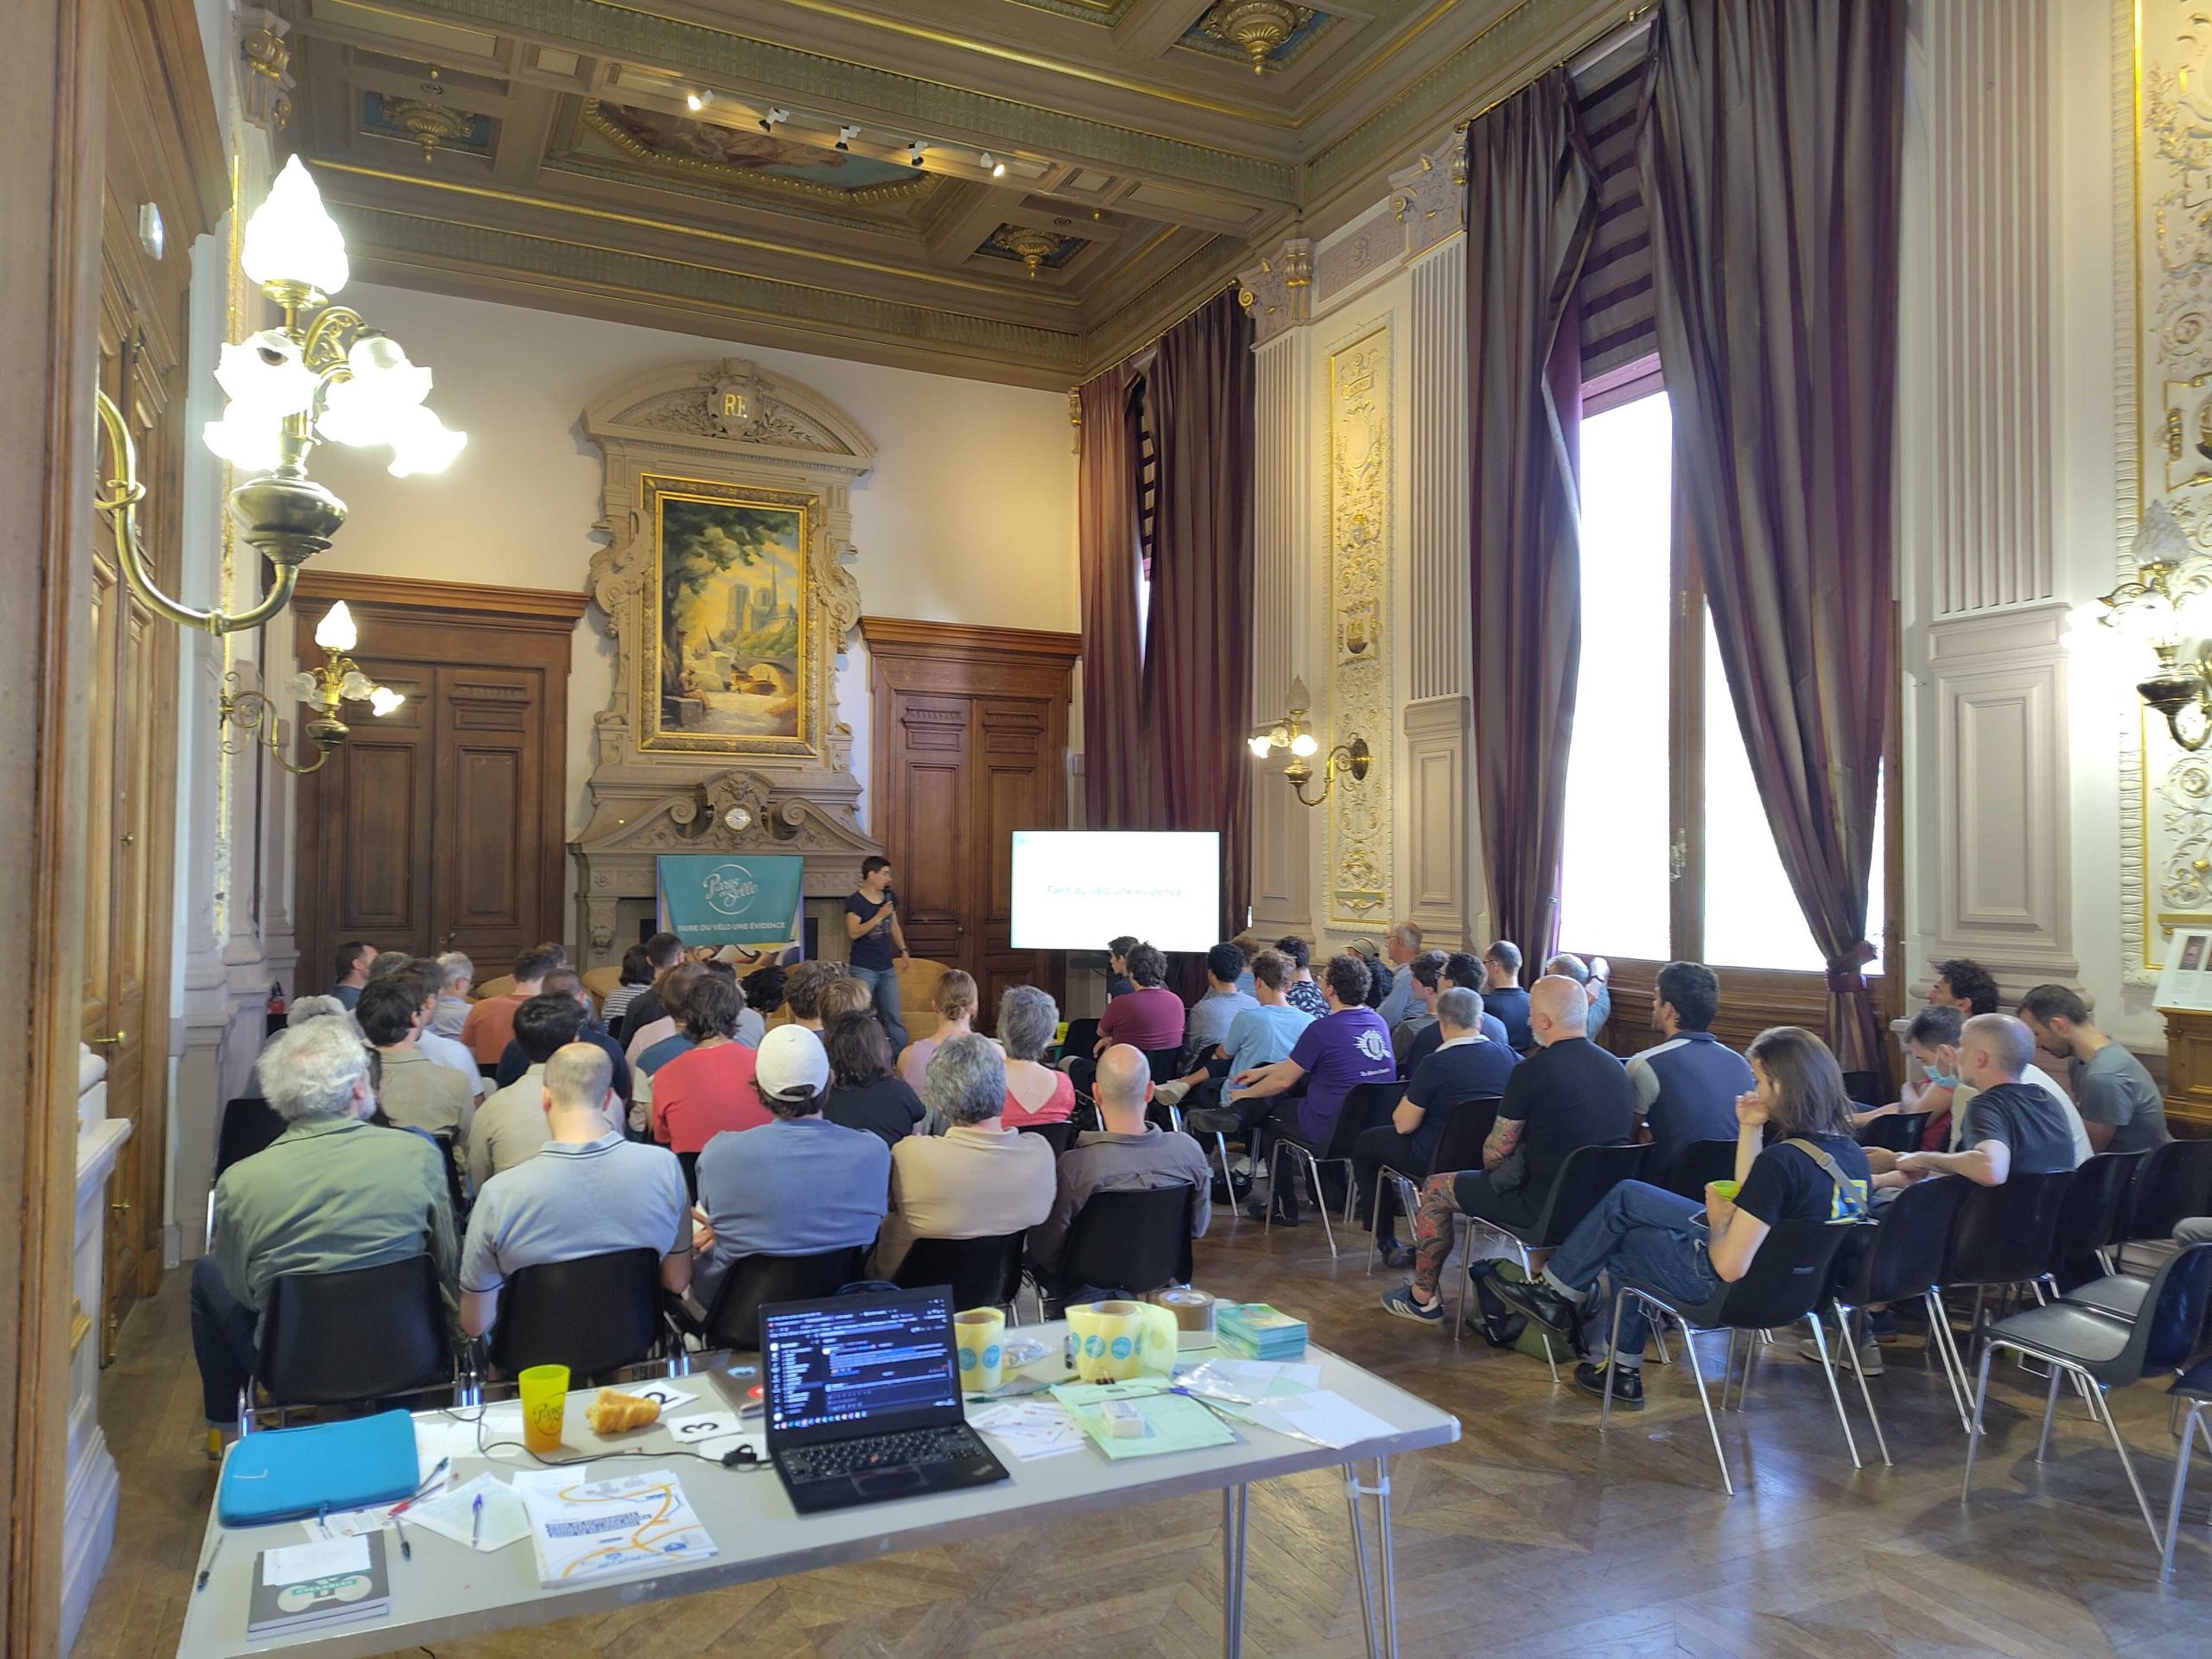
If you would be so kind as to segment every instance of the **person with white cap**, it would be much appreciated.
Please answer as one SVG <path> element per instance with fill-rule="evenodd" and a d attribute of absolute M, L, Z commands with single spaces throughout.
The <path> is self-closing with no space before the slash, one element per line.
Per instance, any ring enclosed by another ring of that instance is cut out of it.
<path fill-rule="evenodd" d="M 698 1154 L 694 1294 L 702 1311 L 709 1311 L 731 1263 L 748 1255 L 801 1255 L 872 1244 L 887 1208 L 891 1150 L 877 1135 L 831 1123 L 821 1115 L 832 1078 L 829 1058 L 816 1032 L 788 1024 L 769 1031 L 758 1049 L 754 1083 L 770 1120 L 753 1128 L 715 1134 Z"/>

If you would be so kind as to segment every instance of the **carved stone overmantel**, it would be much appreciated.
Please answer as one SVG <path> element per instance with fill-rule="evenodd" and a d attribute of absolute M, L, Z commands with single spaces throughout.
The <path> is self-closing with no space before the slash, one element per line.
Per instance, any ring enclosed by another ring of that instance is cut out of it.
<path fill-rule="evenodd" d="M 1405 230 L 1405 257 L 1409 262 L 1465 229 L 1466 176 L 1465 141 L 1456 134 L 1405 168 L 1389 174 L 1392 212 Z"/>
<path fill-rule="evenodd" d="M 1306 237 L 1288 238 L 1274 253 L 1262 260 L 1257 266 L 1239 273 L 1239 302 L 1254 321 L 1255 346 L 1263 345 L 1289 328 L 1311 321 L 1313 243 Z"/>
<path fill-rule="evenodd" d="M 615 640 L 617 662 L 610 704 L 594 717 L 589 823 L 570 846 L 578 867 L 577 930 L 590 965 L 618 958 L 620 905 L 653 899 L 655 857 L 662 852 L 790 852 L 807 855 L 806 893 L 812 899 L 841 895 L 856 882 L 860 860 L 879 849 L 855 821 L 861 785 L 851 771 L 852 730 L 836 707 L 836 668 L 861 608 L 854 575 L 849 487 L 873 466 L 874 446 L 850 417 L 809 389 L 735 359 L 667 365 L 622 383 L 586 409 L 582 427 L 606 455 L 601 520 L 594 529 L 609 541 L 591 563 L 588 586 Z M 806 508 L 805 614 L 799 672 L 804 693 L 798 738 L 677 749 L 645 746 L 642 724 L 648 698 L 656 552 L 648 479 L 682 480 L 764 492 Z"/>

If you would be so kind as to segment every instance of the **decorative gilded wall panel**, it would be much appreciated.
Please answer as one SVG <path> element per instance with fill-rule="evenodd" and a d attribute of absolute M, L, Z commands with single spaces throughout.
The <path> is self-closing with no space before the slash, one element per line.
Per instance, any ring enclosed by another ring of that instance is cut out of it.
<path fill-rule="evenodd" d="M 1363 736 L 1374 752 L 1373 769 L 1363 783 L 1340 779 L 1330 799 L 1326 909 L 1332 925 L 1372 929 L 1392 914 L 1392 683 L 1389 655 L 1394 455 L 1392 334 L 1387 321 L 1331 353 L 1328 397 L 1328 562 L 1330 699 L 1325 741 L 1337 744 Z"/>

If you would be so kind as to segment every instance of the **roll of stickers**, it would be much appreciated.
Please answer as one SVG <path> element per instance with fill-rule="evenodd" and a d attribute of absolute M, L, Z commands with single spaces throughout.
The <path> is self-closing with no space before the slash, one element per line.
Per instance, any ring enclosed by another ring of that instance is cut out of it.
<path fill-rule="evenodd" d="M 1150 1300 L 1173 1313 L 1178 1324 L 1178 1351 L 1209 1348 L 1216 1345 L 1215 1298 L 1206 1292 L 1187 1288 L 1173 1288 L 1155 1293 Z"/>

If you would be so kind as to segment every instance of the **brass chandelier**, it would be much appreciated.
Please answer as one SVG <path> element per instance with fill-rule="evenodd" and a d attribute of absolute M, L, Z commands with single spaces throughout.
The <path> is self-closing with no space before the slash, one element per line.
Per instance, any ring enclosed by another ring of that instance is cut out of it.
<path fill-rule="evenodd" d="M 2183 661 L 2184 641 L 2205 632 L 2208 594 L 2212 588 L 2202 565 L 2183 575 L 2192 550 L 2165 503 L 2153 502 L 2135 537 L 2136 577 L 2101 597 L 2102 623 L 2152 650 L 2157 671 L 2137 685 L 2139 696 L 2164 716 L 2172 740 L 2185 751 L 2197 752 L 2212 741 L 2212 647 L 2201 647 L 2195 661 Z"/>
<path fill-rule="evenodd" d="M 280 766 L 299 776 L 319 770 L 350 733 L 339 713 L 343 702 L 366 702 L 376 717 L 386 715 L 404 703 L 404 694 L 372 682 L 346 654 L 358 644 L 358 632 L 343 601 L 334 603 L 316 629 L 314 642 L 326 652 L 326 662 L 296 674 L 286 682 L 286 692 L 317 712 L 304 728 L 316 757 L 304 766 L 293 763 L 282 752 L 281 721 L 276 703 L 263 692 L 241 689 L 237 673 L 227 674 L 219 706 L 220 725 L 238 734 L 222 741 L 226 753 L 238 753 L 257 736 Z"/>
<path fill-rule="evenodd" d="M 1282 772 L 1300 803 L 1313 808 L 1325 802 L 1339 773 L 1348 774 L 1354 782 L 1363 781 L 1371 768 L 1372 754 L 1364 738 L 1355 734 L 1346 742 L 1331 748 L 1322 760 L 1322 783 L 1319 793 L 1309 797 L 1306 790 L 1314 776 L 1313 758 L 1321 754 L 1322 745 L 1307 721 L 1310 696 L 1301 677 L 1294 678 L 1288 690 L 1289 709 L 1281 720 L 1255 728 L 1246 741 L 1255 759 L 1264 760 L 1278 751 L 1287 751 L 1290 757 Z"/>

